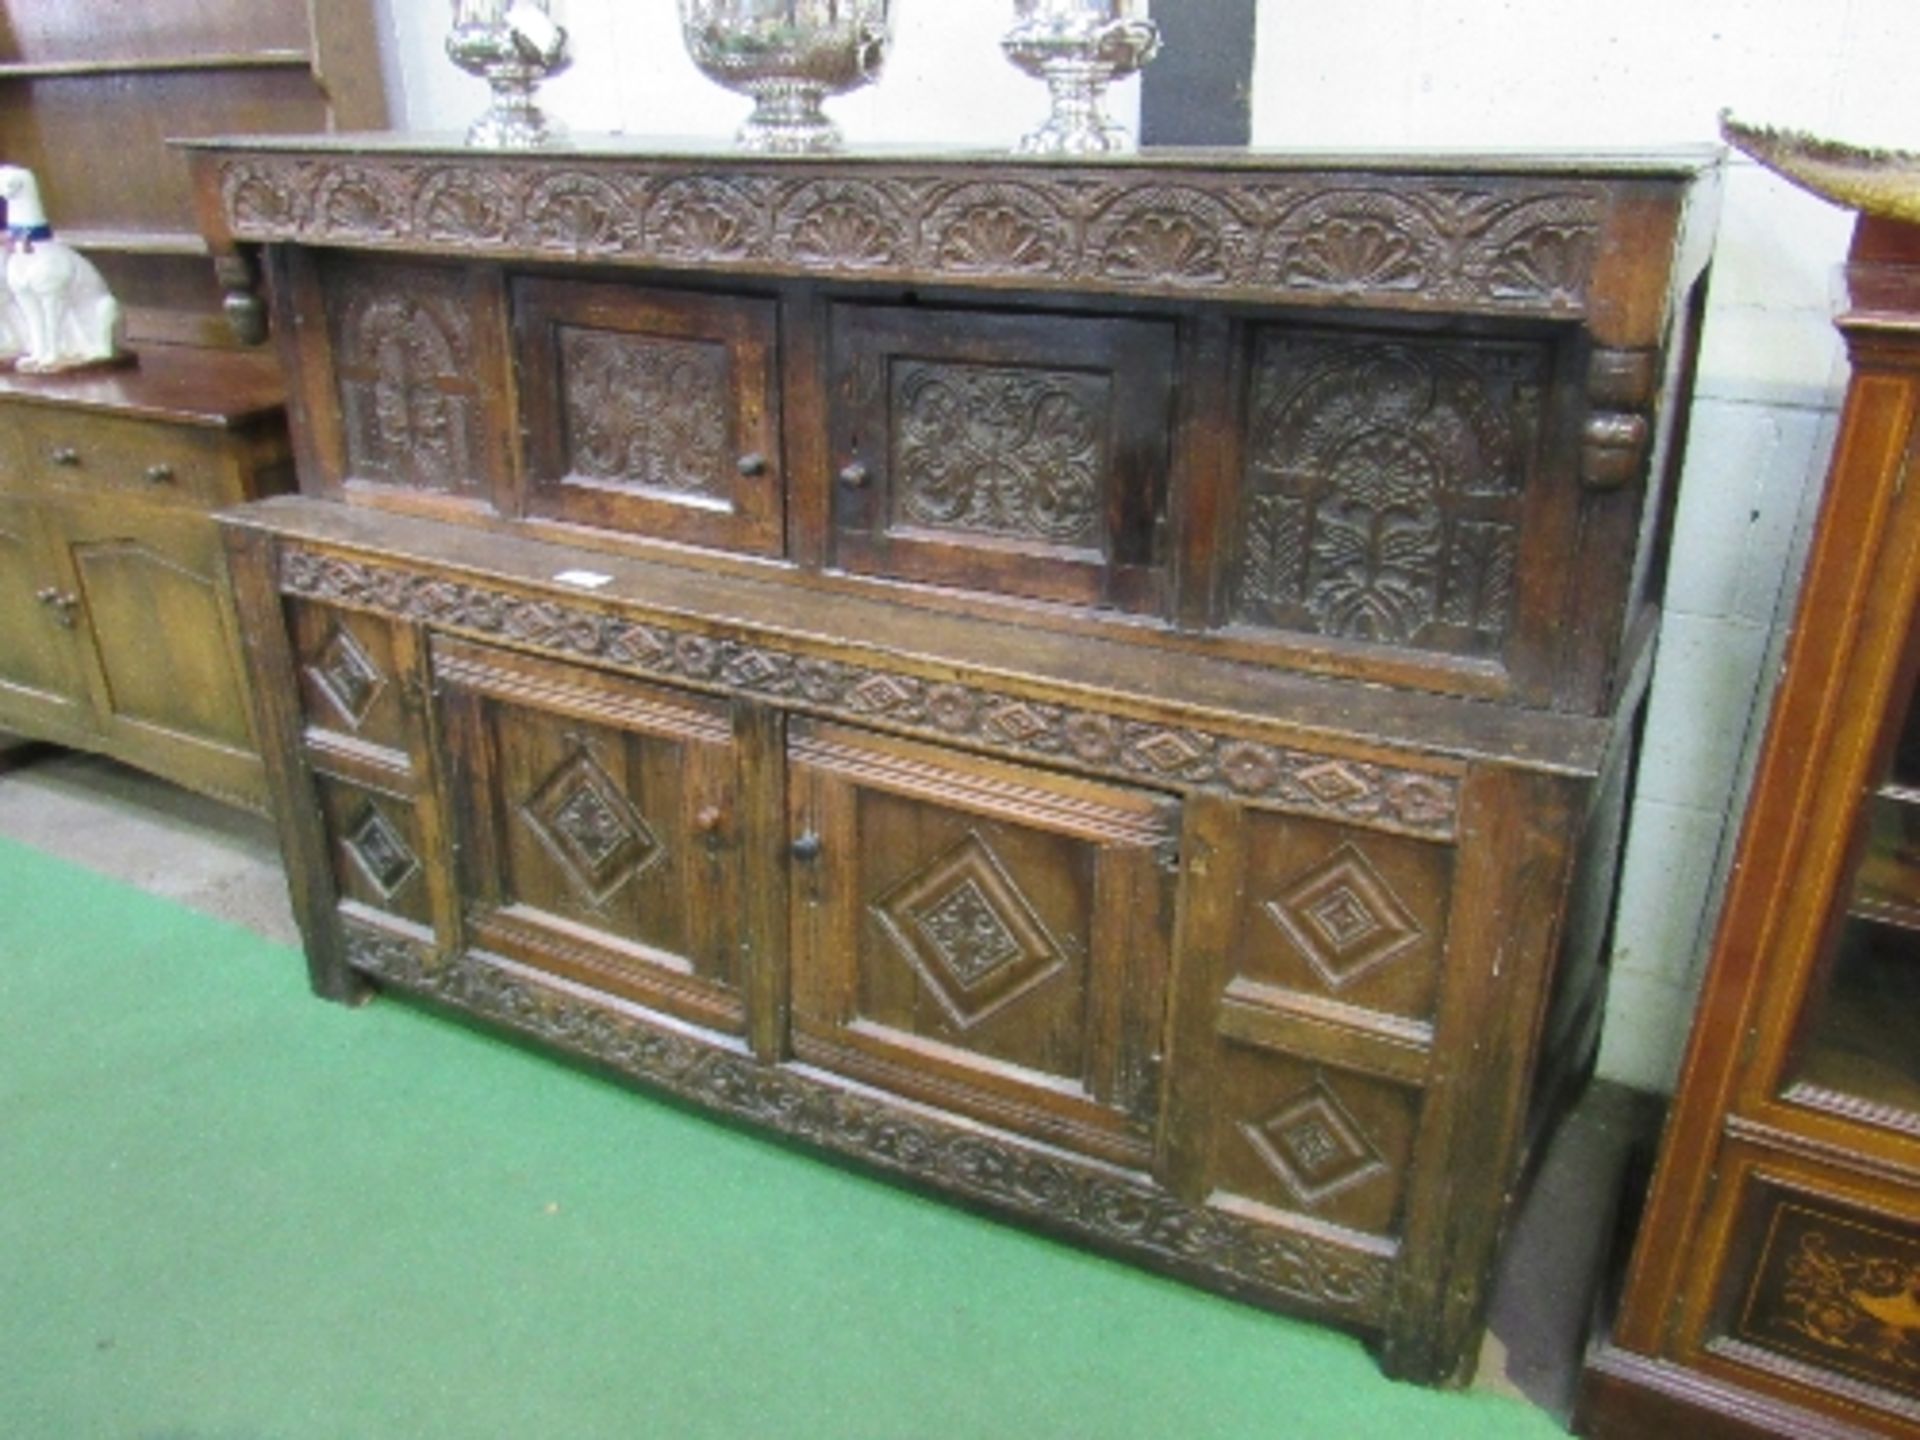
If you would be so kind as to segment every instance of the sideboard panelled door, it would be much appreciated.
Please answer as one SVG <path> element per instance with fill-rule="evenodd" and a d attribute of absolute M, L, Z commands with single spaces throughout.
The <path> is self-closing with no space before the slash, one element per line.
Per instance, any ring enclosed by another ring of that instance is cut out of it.
<path fill-rule="evenodd" d="M 1143 1163 L 1151 1153 L 1170 934 L 1178 806 L 1168 797 L 982 760 L 959 766 L 951 753 L 830 724 L 794 721 L 789 738 L 794 867 L 791 885 L 794 1046 L 799 1057 L 914 1098 L 1120 1162 Z"/>
<path fill-rule="evenodd" d="M 436 636 L 432 659 L 444 737 L 454 762 L 452 819 L 469 944 L 728 1033 L 744 1033 L 739 918 L 742 907 L 739 780 L 729 709 L 718 701 Z"/>
<path fill-rule="evenodd" d="M 525 278 L 514 283 L 513 301 L 523 393 L 529 514 L 598 528 L 775 556 L 784 549 L 783 474 L 776 389 L 776 302 L 769 299 Z"/>
<path fill-rule="evenodd" d="M 79 602 L 62 589 L 38 505 L 0 496 L 0 687 L 14 705 L 25 703 L 55 726 L 86 728 L 86 688 L 80 663 L 78 622 L 67 601 Z"/>

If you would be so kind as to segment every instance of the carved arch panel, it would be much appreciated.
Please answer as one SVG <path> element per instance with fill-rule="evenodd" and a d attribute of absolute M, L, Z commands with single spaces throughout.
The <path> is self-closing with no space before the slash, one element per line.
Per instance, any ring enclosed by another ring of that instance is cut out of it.
<path fill-rule="evenodd" d="M 1546 343 L 1419 339 L 1366 332 L 1345 334 L 1269 326 L 1254 332 L 1238 528 L 1231 561 L 1230 616 L 1239 624 L 1303 632 L 1336 640 L 1443 652 L 1476 659 L 1504 659 L 1520 618 L 1523 556 L 1540 548 L 1523 542 L 1541 463 L 1552 352 Z"/>
<path fill-rule="evenodd" d="M 499 461 L 487 414 L 490 354 L 473 288 L 460 273 L 437 266 L 339 258 L 322 265 L 337 417 L 338 424 L 344 479 L 428 494 L 491 500 Z"/>

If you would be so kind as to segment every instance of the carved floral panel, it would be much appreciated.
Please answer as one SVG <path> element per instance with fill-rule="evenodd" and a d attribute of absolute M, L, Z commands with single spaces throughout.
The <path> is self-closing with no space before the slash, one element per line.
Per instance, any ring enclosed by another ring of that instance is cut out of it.
<path fill-rule="evenodd" d="M 573 475 L 689 495 L 720 496 L 730 468 L 730 428 L 731 364 L 724 344 L 564 327 L 559 340 L 567 465 Z"/>
<path fill-rule="evenodd" d="M 1111 378 L 1096 373 L 903 360 L 891 366 L 892 453 L 896 470 L 893 500 L 895 524 L 976 533 L 1089 549 L 1101 544 L 1101 501 L 1107 468 Z"/>
<path fill-rule="evenodd" d="M 1474 655 L 1499 655 L 1514 618 L 1523 497 L 1539 446 L 1547 357 L 1543 347 L 1330 337 L 1268 330 L 1256 343 L 1233 601 L 1236 621 L 1349 639 Z"/>

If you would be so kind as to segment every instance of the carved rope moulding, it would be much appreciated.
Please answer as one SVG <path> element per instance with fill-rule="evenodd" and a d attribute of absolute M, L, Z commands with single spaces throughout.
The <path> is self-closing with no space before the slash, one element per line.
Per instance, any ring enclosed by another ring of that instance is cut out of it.
<path fill-rule="evenodd" d="M 472 159 L 323 160 L 270 154 L 226 157 L 218 167 L 225 222 L 236 239 L 597 258 L 673 268 L 742 268 L 793 274 L 1064 286 L 1127 293 L 1315 297 L 1577 317 L 1583 313 L 1599 250 L 1608 190 L 1598 182 L 1513 176 L 1462 181 L 1363 174 L 1072 170 L 984 175 L 976 168 L 902 166 L 856 176 L 829 176 L 726 158 L 696 166 L 638 157 L 569 169 Z"/>
<path fill-rule="evenodd" d="M 1450 776 L 1347 759 L 1192 729 L 1151 724 L 1080 708 L 1043 703 L 966 684 L 942 683 L 659 624 L 633 622 L 564 601 L 520 596 L 485 586 L 289 548 L 280 555 L 280 587 L 292 596 L 380 611 L 396 618 L 501 638 L 615 664 L 626 670 L 777 699 L 827 713 L 1169 786 L 1220 790 L 1282 809 L 1433 838 L 1451 838 L 1458 809 L 1458 781 Z"/>
<path fill-rule="evenodd" d="M 1213 1275 L 1233 1288 L 1301 1301 L 1367 1325 L 1384 1321 L 1393 1259 L 1296 1232 L 1268 1228 L 1182 1201 L 1096 1167 L 1045 1154 L 997 1137 L 932 1121 L 839 1088 L 637 1020 L 572 992 L 475 956 L 434 967 L 413 943 L 350 921 L 343 926 L 347 962 L 362 972 L 498 1022 L 568 1051 L 585 1055 L 711 1109 L 907 1174 L 1095 1240 Z"/>

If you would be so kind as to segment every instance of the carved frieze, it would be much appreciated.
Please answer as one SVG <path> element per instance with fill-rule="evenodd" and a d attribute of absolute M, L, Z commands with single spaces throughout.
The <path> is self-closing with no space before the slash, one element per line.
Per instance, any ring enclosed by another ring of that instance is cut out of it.
<path fill-rule="evenodd" d="M 363 973 L 447 1003 L 572 1052 L 580 1053 L 699 1105 L 948 1189 L 980 1202 L 1191 1273 L 1206 1274 L 1231 1289 L 1309 1305 L 1364 1325 L 1384 1322 L 1394 1266 L 1391 1248 L 1341 1244 L 1329 1237 L 1262 1225 L 1179 1199 L 1094 1164 L 893 1106 L 659 1026 L 515 967 L 481 956 L 463 956 L 440 966 L 404 939 L 350 920 L 343 926 L 347 963 Z"/>
<path fill-rule="evenodd" d="M 1010 164 L 986 179 L 977 167 L 903 162 L 827 179 L 740 156 L 714 156 L 695 163 L 664 157 L 580 157 L 575 164 L 487 156 L 336 158 L 260 152 L 228 154 L 217 161 L 227 224 L 236 240 L 421 246 L 454 253 L 591 256 L 635 264 L 919 280 L 994 280 L 1112 292 L 1341 299 L 1577 317 L 1584 312 L 1600 248 L 1608 194 L 1605 183 L 1569 177 L 1489 175 L 1467 182 L 1355 171 L 1105 169 L 1097 175 Z"/>
<path fill-rule="evenodd" d="M 766 696 L 809 710 L 1131 778 L 1166 787 L 1215 789 L 1279 808 L 1429 837 L 1451 837 L 1458 810 L 1459 782 L 1449 775 L 1325 755 L 1192 728 L 1147 723 L 1088 709 L 1048 704 L 974 685 L 928 682 L 910 675 L 804 655 L 770 641 L 729 638 L 627 620 L 566 600 L 533 598 L 385 564 L 317 555 L 292 547 L 281 554 L 280 581 L 287 594 L 356 607 L 483 637 L 502 636 L 660 677 Z"/>

